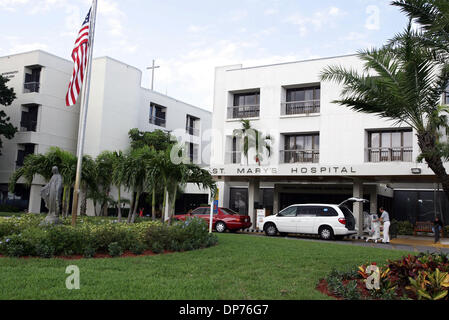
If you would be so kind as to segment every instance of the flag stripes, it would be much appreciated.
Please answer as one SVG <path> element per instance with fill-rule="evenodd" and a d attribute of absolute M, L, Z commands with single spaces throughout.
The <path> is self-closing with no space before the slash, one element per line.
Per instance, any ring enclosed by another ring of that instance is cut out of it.
<path fill-rule="evenodd" d="M 72 76 L 69 85 L 68 91 L 66 97 L 66 104 L 68 107 L 76 104 L 81 91 L 82 86 L 84 79 L 84 75 L 87 67 L 88 57 L 89 42 L 90 30 L 90 21 L 91 9 L 89 12 L 78 34 L 72 54 L 72 59 L 74 62 L 74 68 Z"/>

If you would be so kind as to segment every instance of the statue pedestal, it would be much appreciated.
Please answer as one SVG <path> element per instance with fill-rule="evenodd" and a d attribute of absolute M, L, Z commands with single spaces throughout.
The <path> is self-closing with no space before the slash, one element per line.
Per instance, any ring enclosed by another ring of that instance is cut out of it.
<path fill-rule="evenodd" d="M 40 226 L 56 225 L 61 223 L 58 216 L 49 214 L 40 224 Z"/>

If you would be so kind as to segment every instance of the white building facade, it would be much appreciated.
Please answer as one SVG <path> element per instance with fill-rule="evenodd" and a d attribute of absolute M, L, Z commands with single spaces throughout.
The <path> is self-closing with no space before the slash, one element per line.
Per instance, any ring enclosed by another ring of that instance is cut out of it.
<path fill-rule="evenodd" d="M 22 207 L 28 204 L 28 210 L 35 213 L 41 211 L 40 191 L 45 182 L 37 177 L 30 189 L 22 185 L 18 186 L 19 194 L 13 195 L 7 192 L 7 187 L 11 174 L 23 164 L 23 159 L 30 153 L 45 153 L 52 145 L 76 154 L 79 125 L 79 104 L 68 109 L 65 105 L 65 97 L 73 68 L 72 62 L 42 51 L 34 51 L 0 58 L 0 74 L 11 79 L 6 85 L 13 88 L 17 95 L 17 99 L 10 107 L 2 108 L 11 118 L 11 122 L 21 131 L 11 140 L 4 139 L 3 154 L 0 158 L 0 181 L 1 203 L 13 203 Z M 161 130 L 172 133 L 186 144 L 186 148 L 192 162 L 201 165 L 206 165 L 202 160 L 210 158 L 209 146 L 201 138 L 211 127 L 212 116 L 210 112 L 148 89 L 141 87 L 142 73 L 139 69 L 108 57 L 93 59 L 93 65 L 85 145 L 85 154 L 95 157 L 105 150 L 115 151 L 128 149 L 130 144 L 128 133 L 131 129 L 136 128 L 143 132 Z M 207 200 L 208 190 L 199 190 L 193 186 L 187 185 L 186 193 L 203 195 Z"/>
<path fill-rule="evenodd" d="M 338 65 L 362 71 L 363 65 L 356 55 L 338 57 L 248 68 L 238 65 L 216 68 L 213 121 L 214 136 L 211 160 L 211 171 L 219 182 L 219 205 L 248 213 L 254 223 L 256 219 L 255 209 L 267 208 L 267 214 L 275 213 L 292 204 L 309 203 L 340 203 L 346 198 L 354 196 L 367 198 L 371 204 L 365 208 L 357 204 L 354 209 L 357 217 L 365 211 L 376 212 L 380 205 L 390 207 L 396 191 L 409 189 L 431 191 L 437 187 L 435 176 L 425 163 L 417 163 L 416 159 L 420 153 L 416 136 L 412 129 L 406 126 L 398 126 L 393 122 L 371 115 L 355 112 L 331 102 L 340 99 L 342 86 L 332 82 L 320 82 L 320 74 L 328 65 Z M 251 147 L 247 157 L 243 153 L 244 148 L 237 130 L 242 128 L 241 119 L 249 120 L 251 127 L 270 137 L 271 157 L 266 149 L 260 148 L 260 157 Z"/>

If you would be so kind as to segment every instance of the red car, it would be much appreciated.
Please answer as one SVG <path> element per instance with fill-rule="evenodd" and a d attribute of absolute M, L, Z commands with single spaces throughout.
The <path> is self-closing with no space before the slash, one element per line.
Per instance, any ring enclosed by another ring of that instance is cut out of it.
<path fill-rule="evenodd" d="M 246 229 L 250 228 L 252 224 L 249 216 L 245 215 L 241 215 L 228 208 L 219 208 L 218 213 L 214 213 L 213 222 L 213 227 L 217 232 L 222 233 L 228 230 L 233 231 L 237 231 L 242 229 Z M 210 218 L 210 213 L 211 209 L 208 207 L 201 207 L 194 210 L 189 214 L 184 214 L 176 215 L 174 219 L 184 221 L 190 217 L 196 217 L 200 218 L 204 220 L 209 224 Z"/>

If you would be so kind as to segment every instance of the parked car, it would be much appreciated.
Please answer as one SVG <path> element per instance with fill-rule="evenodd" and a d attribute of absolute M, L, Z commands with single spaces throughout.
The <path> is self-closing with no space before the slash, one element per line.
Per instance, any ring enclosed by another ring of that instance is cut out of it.
<path fill-rule="evenodd" d="M 250 228 L 252 224 L 249 216 L 240 214 L 230 209 L 218 207 L 218 213 L 214 214 L 213 219 L 213 227 L 217 232 L 222 233 L 228 230 L 234 232 L 239 230 L 246 229 Z M 209 224 L 210 218 L 210 207 L 201 207 L 194 210 L 189 214 L 184 214 L 176 215 L 174 219 L 184 221 L 190 217 L 198 217 L 204 220 Z"/>
<path fill-rule="evenodd" d="M 303 234 L 318 235 L 324 240 L 331 240 L 335 238 L 340 238 L 357 233 L 356 228 L 356 220 L 351 210 L 348 205 L 357 202 L 368 202 L 367 200 L 356 198 L 351 198 L 338 205 L 318 204 L 303 204 L 293 205 L 281 211 L 279 214 L 267 217 L 263 220 L 262 228 L 267 236 L 276 236 L 279 232 L 281 235 L 292 234 Z"/>

